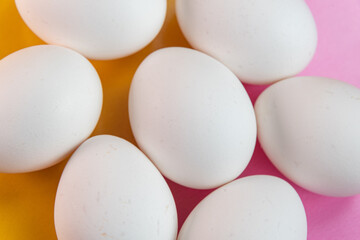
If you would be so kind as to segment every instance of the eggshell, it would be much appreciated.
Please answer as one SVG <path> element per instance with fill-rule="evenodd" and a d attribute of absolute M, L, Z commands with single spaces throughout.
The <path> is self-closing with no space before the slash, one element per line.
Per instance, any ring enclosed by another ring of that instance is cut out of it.
<path fill-rule="evenodd" d="M 212 240 L 238 240 L 242 239 L 261 240 L 306 240 L 307 234 L 307 225 L 305 212 L 301 201 L 295 190 L 286 182 L 282 179 L 270 176 L 259 175 L 239 179 L 228 184 L 214 191 L 198 204 L 188 217 L 185 222 L 180 232 L 178 240 L 197 240 L 201 239 Z"/>
<path fill-rule="evenodd" d="M 106 135 L 91 138 L 81 145 L 72 156 L 65 168 L 60 181 L 56 197 L 55 208 L 55 223 L 57 235 L 59 240 L 75 239 L 80 240 L 109 240 L 113 239 L 130 240 L 138 239 L 157 240 L 175 240 L 177 232 L 177 216 L 175 203 L 169 188 L 159 172 L 146 156 L 130 143 L 117 137 Z"/>
<path fill-rule="evenodd" d="M 144 151 L 166 177 L 187 187 L 203 189 L 216 187 L 234 179 L 242 172 L 247 165 L 253 153 L 256 137 L 256 122 L 253 107 L 245 90 L 234 74 L 223 65 L 214 59 L 204 54 L 194 50 L 183 48 L 164 48 L 153 53 L 145 59 L 139 67 L 133 79 L 130 91 L 129 102 L 129 111 L 131 126 L 138 145 Z"/>
<path fill-rule="evenodd" d="M 276 167 L 287 177 L 304 188 L 319 194 L 342 197 L 360 193 L 360 140 L 360 90 L 353 86 L 341 81 L 318 77 L 297 77 L 285 80 L 271 86 L 261 94 L 256 103 L 256 112 L 258 123 L 260 143 L 267 155 Z"/>
<path fill-rule="evenodd" d="M 229 0 L 225 1 L 213 0 L 176 0 L 176 11 L 179 24 L 186 38 L 193 47 L 214 57 L 226 65 L 244 82 L 254 84 L 269 84 L 281 79 L 295 75 L 305 68 L 312 58 L 317 44 L 317 33 L 315 23 L 311 13 L 304 0 Z"/>
<path fill-rule="evenodd" d="M 19 12 L 25 22 L 34 33 L 47 43 L 65 46 L 73 49 L 92 59 L 108 60 L 123 57 L 135 53 L 144 47 L 153 40 L 160 30 L 164 22 L 167 4 L 166 0 L 63 0 L 59 1 L 39 0 L 15 0 Z"/>
<path fill-rule="evenodd" d="M 33 171 L 45 168 L 57 163 L 66 157 L 83 141 L 91 134 L 99 118 L 102 106 L 102 89 L 100 80 L 96 71 L 88 60 L 76 52 L 62 47 L 46 45 L 41 45 L 20 50 L 0 60 L 0 172 L 15 173 Z"/>

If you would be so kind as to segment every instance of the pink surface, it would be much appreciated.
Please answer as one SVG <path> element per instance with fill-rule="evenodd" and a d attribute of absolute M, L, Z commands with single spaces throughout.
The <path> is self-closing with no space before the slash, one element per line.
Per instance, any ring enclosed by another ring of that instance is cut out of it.
<path fill-rule="evenodd" d="M 360 0 L 306 0 L 313 14 L 317 25 L 319 38 L 317 51 L 311 63 L 300 75 L 329 77 L 341 80 L 354 85 L 360 88 Z M 308 240 L 360 240 L 360 195 L 347 198 L 333 198 L 317 195 L 309 192 L 293 184 L 300 196 L 304 204 L 306 210 L 308 222 Z M 190 212 L 210 191 L 202 191 L 189 189 L 168 181 L 170 187 L 173 192 L 177 206 L 179 215 L 179 228 L 181 226 Z M 276 170 L 265 155 L 258 143 L 257 144 L 254 155 L 249 165 L 245 171 L 240 177 L 258 174 L 267 174 L 281 177 L 288 180 Z M 245 85 L 253 103 L 265 87 Z M 360 141 L 360 135 L 359 138 L 354 140 Z"/>

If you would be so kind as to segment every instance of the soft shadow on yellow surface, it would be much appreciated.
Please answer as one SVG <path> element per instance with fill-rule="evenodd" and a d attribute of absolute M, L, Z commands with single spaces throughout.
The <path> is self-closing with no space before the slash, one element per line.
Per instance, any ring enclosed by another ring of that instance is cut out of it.
<path fill-rule="evenodd" d="M 53 167 L 39 172 L 20 174 L 0 174 L 0 240 L 56 240 L 53 216 L 53 209 L 57 185 L 66 162 L 65 161 Z M 189 46 L 182 35 L 177 23 L 174 11 L 174 0 L 168 0 L 168 10 L 166 22 L 161 32 L 151 44 L 136 54 L 122 59 L 111 61 L 92 61 L 99 74 L 103 84 L 104 100 L 102 115 L 93 135 L 110 134 L 124 138 L 134 143 L 134 139 L 131 130 L 128 117 L 128 92 L 132 78 L 138 66 L 147 55 L 157 49 L 172 46 Z M 41 40 L 35 36 L 23 22 L 16 9 L 14 0 L 0 0 L 0 59 L 17 50 L 34 45 L 43 44 Z"/>

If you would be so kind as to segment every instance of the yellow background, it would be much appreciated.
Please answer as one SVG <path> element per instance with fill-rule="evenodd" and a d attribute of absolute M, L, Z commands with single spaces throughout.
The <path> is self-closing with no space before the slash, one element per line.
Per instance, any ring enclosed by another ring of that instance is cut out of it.
<path fill-rule="evenodd" d="M 56 239 L 53 217 L 53 209 L 57 185 L 66 162 L 65 161 L 53 167 L 42 171 L 23 174 L 0 174 L 0 240 L 49 240 Z M 93 135 L 104 134 L 110 134 L 122 137 L 134 143 L 134 139 L 129 125 L 127 105 L 128 92 L 132 78 L 138 66 L 145 57 L 156 49 L 171 46 L 189 46 L 182 35 L 176 21 L 174 10 L 174 0 L 168 0 L 168 13 L 163 29 L 154 41 L 144 49 L 136 54 L 126 58 L 112 61 L 92 61 L 99 74 L 102 81 L 104 96 L 104 103 L 101 117 Z M 0 59 L 15 51 L 27 47 L 44 43 L 32 33 L 22 20 L 15 6 L 14 0 L 0 0 Z"/>

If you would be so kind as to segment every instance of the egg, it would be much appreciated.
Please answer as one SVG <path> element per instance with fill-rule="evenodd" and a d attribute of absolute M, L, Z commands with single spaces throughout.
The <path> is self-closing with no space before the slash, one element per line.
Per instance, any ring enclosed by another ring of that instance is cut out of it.
<path fill-rule="evenodd" d="M 217 187 L 236 178 L 246 167 L 252 155 L 256 139 L 256 122 L 253 106 L 243 86 L 233 73 L 218 61 L 200 52 L 185 48 L 174 47 L 159 50 L 153 53 L 144 60 L 137 70 L 133 79 L 129 95 L 129 112 L 131 127 L 138 145 L 155 164 L 164 175 L 175 182 L 188 187 L 202 189 Z"/>
<path fill-rule="evenodd" d="M 34 33 L 47 43 L 65 46 L 75 50 L 92 59 L 105 60 L 114 59 L 130 55 L 142 49 L 154 39 L 160 30 L 164 22 L 167 4 L 166 0 L 133 0 L 129 1 L 125 0 L 63 0 L 59 1 L 37 0 L 15 0 L 18 11 L 25 22 Z"/>
<path fill-rule="evenodd" d="M 94 240 L 120 239 L 125 240 L 143 239 L 152 240 L 175 240 L 177 233 L 177 216 L 175 203 L 169 188 L 164 179 L 156 168 L 146 156 L 132 144 L 123 139 L 108 135 L 101 135 L 89 139 L 78 148 L 67 164 L 61 177 L 56 196 L 55 207 L 55 222 L 56 232 L 59 240 L 79 239 Z"/>
<path fill-rule="evenodd" d="M 307 224 L 305 211 L 301 201 L 297 193 L 288 183 L 281 179 L 276 177 L 261 175 L 242 178 L 234 181 L 218 189 L 213 192 L 200 202 L 190 214 L 183 225 L 179 235 L 178 240 L 197 240 L 201 239 L 212 240 L 238 240 L 242 239 L 261 240 L 307 240 Z"/>
<path fill-rule="evenodd" d="M 319 77 L 295 77 L 280 82 L 271 86 L 262 93 L 258 99 L 255 106 L 259 132 L 259 140 L 263 149 L 274 165 L 287 177 L 302 187 L 313 192 L 324 195 L 340 197 L 355 195 L 360 193 L 360 143 L 359 139 L 360 135 L 360 90 L 350 84 L 337 80 Z"/>
<path fill-rule="evenodd" d="M 213 0 L 176 0 L 176 7 L 177 18 L 182 31 L 189 42 L 194 48 L 210 55 L 222 62 L 229 68 L 244 82 L 252 84 L 269 84 L 284 78 L 294 76 L 305 68 L 313 57 L 317 43 L 317 34 L 315 22 L 309 9 L 304 0 L 229 0 L 225 1 Z"/>
<path fill-rule="evenodd" d="M 95 127 L 99 118 L 102 106 L 102 89 L 100 80 L 96 71 L 89 61 L 78 53 L 63 47 L 47 45 L 40 45 L 23 49 L 11 54 L 0 61 L 0 168 L 0 172 L 11 173 L 28 172 L 42 169 L 56 164 L 67 156 L 82 142 L 89 136 Z"/>

